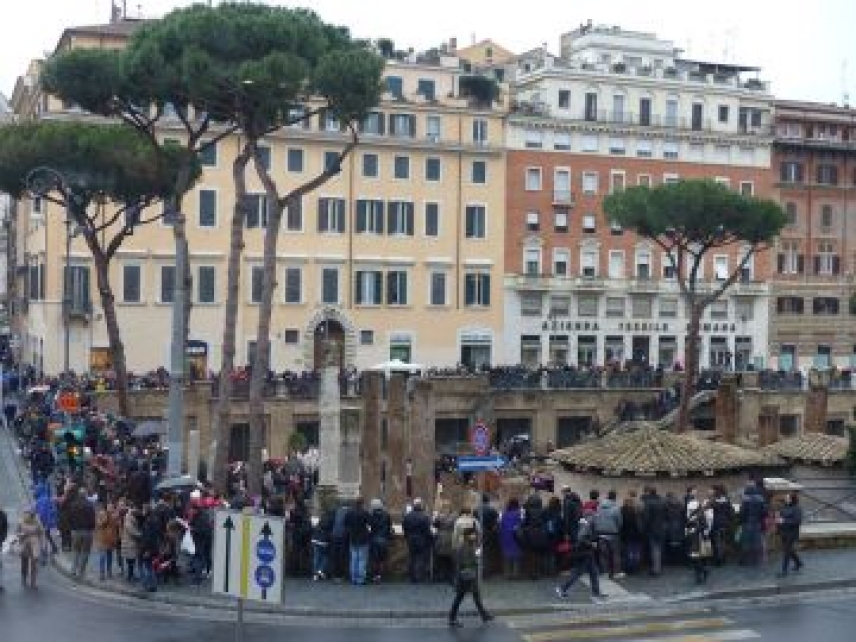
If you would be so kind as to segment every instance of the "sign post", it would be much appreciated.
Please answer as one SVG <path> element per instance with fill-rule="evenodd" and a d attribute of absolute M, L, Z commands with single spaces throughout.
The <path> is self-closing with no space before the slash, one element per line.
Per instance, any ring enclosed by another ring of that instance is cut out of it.
<path fill-rule="evenodd" d="M 281 518 L 243 514 L 235 511 L 222 510 L 216 512 L 212 581 L 212 592 L 237 598 L 237 615 L 235 633 L 235 642 L 244 642 L 244 603 L 247 599 L 270 603 L 278 603 L 282 601 L 284 557 L 284 524 Z"/>
<path fill-rule="evenodd" d="M 477 484 L 478 496 L 476 510 L 480 527 L 478 533 L 478 545 L 480 553 L 478 557 L 478 581 L 481 582 L 483 574 L 484 556 L 484 525 L 482 505 L 485 488 L 485 469 L 477 470 Z M 475 423 L 471 431 L 470 439 L 475 455 L 482 458 L 490 452 L 491 448 L 491 435 L 490 430 L 484 421 L 480 417 Z"/>

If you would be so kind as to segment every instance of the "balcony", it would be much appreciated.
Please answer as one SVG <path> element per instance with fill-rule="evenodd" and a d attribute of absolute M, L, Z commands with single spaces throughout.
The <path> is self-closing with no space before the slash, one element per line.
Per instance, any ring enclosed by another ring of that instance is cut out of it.
<path fill-rule="evenodd" d="M 66 317 L 70 319 L 81 319 L 86 320 L 92 315 L 92 305 L 90 300 L 74 299 L 63 301 L 63 312 Z"/>
<path fill-rule="evenodd" d="M 659 290 L 659 283 L 651 278 L 647 277 L 645 278 L 637 278 L 630 281 L 628 285 L 628 291 L 638 293 L 657 293 Z"/>
<path fill-rule="evenodd" d="M 575 207 L 575 195 L 571 190 L 555 189 L 553 192 L 553 205 L 559 207 Z"/>
<path fill-rule="evenodd" d="M 571 116 L 571 120 L 580 120 L 593 123 L 670 129 L 705 132 L 728 133 L 737 133 L 749 135 L 770 136 L 774 134 L 774 127 L 768 124 L 755 126 L 744 123 L 739 124 L 736 131 L 728 124 L 723 125 L 710 119 L 698 119 L 668 114 L 637 113 L 626 111 L 588 110 L 581 117 Z"/>
<path fill-rule="evenodd" d="M 574 283 L 574 289 L 581 291 L 595 291 L 599 292 L 605 290 L 606 286 L 605 280 L 601 277 L 595 276 L 581 276 L 576 279 Z"/>
<path fill-rule="evenodd" d="M 518 100 L 511 102 L 511 111 L 516 114 L 524 116 L 543 117 L 549 117 L 551 112 L 550 107 L 548 104 L 542 101 Z"/>
<path fill-rule="evenodd" d="M 552 276 L 547 274 L 534 273 L 528 274 L 521 274 L 513 276 L 512 286 L 518 289 L 527 290 L 547 290 L 551 289 L 552 283 Z"/>
<path fill-rule="evenodd" d="M 735 283 L 732 287 L 731 294 L 739 296 L 762 296 L 768 294 L 768 287 L 766 283 L 758 281 L 748 280 L 742 280 Z"/>

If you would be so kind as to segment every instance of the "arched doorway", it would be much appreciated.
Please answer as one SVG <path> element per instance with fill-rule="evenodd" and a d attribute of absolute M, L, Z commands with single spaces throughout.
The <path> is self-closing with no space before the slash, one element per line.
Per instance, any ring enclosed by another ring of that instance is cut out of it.
<path fill-rule="evenodd" d="M 343 369 L 345 361 L 345 330 L 342 324 L 336 319 L 326 318 L 319 321 L 314 330 L 314 339 L 313 366 L 315 370 L 320 370 L 325 366 L 324 349 L 325 343 L 329 343 L 332 347 L 332 351 L 334 356 L 334 362 L 340 370 Z"/>

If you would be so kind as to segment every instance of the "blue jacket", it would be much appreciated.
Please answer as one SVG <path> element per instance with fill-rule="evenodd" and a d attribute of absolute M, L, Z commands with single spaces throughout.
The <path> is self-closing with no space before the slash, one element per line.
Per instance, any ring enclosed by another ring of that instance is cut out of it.
<path fill-rule="evenodd" d="M 36 488 L 35 495 L 36 493 L 35 511 L 45 529 L 57 529 L 58 519 L 56 504 L 50 494 L 50 491 L 46 484 L 40 483 Z"/>

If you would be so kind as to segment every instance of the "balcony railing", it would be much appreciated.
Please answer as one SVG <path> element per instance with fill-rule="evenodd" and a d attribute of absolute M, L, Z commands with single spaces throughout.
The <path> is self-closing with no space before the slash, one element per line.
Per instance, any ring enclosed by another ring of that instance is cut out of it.
<path fill-rule="evenodd" d="M 66 316 L 70 318 L 88 318 L 92 312 L 92 305 L 90 300 L 73 299 L 64 301 L 63 302 L 63 311 Z"/>
<path fill-rule="evenodd" d="M 570 115 L 571 120 L 582 120 L 588 122 L 645 127 L 649 127 L 708 132 L 727 132 L 734 131 L 729 126 L 721 124 L 710 119 L 696 119 L 681 116 L 665 114 L 639 113 L 629 111 L 587 110 L 580 116 Z M 735 133 L 765 136 L 773 135 L 774 131 L 773 127 L 769 124 L 756 126 L 745 124 L 739 124 Z"/>
<path fill-rule="evenodd" d="M 553 204 L 557 206 L 566 206 L 571 207 L 575 205 L 575 195 L 571 190 L 557 189 L 553 189 Z"/>

